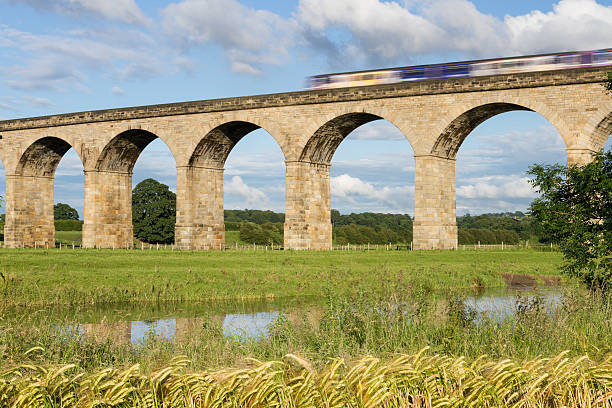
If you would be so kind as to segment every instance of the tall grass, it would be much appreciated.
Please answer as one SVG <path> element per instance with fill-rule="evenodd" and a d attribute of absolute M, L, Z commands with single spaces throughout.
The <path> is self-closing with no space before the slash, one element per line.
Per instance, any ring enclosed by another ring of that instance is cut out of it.
<path fill-rule="evenodd" d="M 612 407 L 612 358 L 596 363 L 586 357 L 568 358 L 563 352 L 552 358 L 541 358 L 520 362 L 505 359 L 493 360 L 485 356 L 469 360 L 420 352 L 412 355 L 399 355 L 389 361 L 367 356 L 347 365 L 343 359 L 335 359 L 319 370 L 314 369 L 308 361 L 295 355 L 286 355 L 282 361 L 261 362 L 253 360 L 250 367 L 212 371 L 190 371 L 188 359 L 179 358 L 147 375 L 141 373 L 138 364 L 125 369 L 110 368 L 87 374 L 75 369 L 75 365 L 45 366 L 26 364 L 4 369 L 0 376 L 0 405 L 15 407 L 165 407 L 169 408 L 216 407 L 409 407 Z"/>

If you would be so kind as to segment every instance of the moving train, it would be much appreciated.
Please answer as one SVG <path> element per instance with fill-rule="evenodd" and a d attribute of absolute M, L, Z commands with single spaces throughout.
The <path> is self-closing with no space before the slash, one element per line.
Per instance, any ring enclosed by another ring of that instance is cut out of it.
<path fill-rule="evenodd" d="M 420 81 L 438 79 L 471 77 L 539 71 L 559 70 L 603 66 L 612 66 L 612 49 L 603 49 L 603 50 L 536 55 L 484 60 L 415 66 L 355 72 L 328 74 L 313 76 L 307 79 L 307 89 L 325 89 Z"/>

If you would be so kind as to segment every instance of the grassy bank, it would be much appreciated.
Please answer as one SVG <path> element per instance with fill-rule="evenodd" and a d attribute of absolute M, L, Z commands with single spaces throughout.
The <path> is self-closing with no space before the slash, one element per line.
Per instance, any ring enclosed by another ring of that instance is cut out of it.
<path fill-rule="evenodd" d="M 166 406 L 212 406 L 274 406 L 280 397 L 284 402 L 278 406 L 321 406 L 321 399 L 337 401 L 337 406 L 435 406 L 446 401 L 461 406 L 582 406 L 600 401 L 590 406 L 610 406 L 610 400 L 604 400 L 612 391 L 612 303 L 609 297 L 573 289 L 566 291 L 557 307 L 547 309 L 537 297 L 517 298 L 513 317 L 502 319 L 476 315 L 458 296 L 440 297 L 421 291 L 406 292 L 403 297 L 379 298 L 370 294 L 360 294 L 344 299 L 329 298 L 324 306 L 296 317 L 281 316 L 264 339 L 224 337 L 219 320 L 202 319 L 197 328 L 181 341 L 161 340 L 152 336 L 146 342 L 134 346 L 111 338 L 80 336 L 78 331 L 58 331 L 58 324 L 29 315 L 13 320 L 2 317 L 0 321 L 0 394 L 3 407 L 21 396 L 34 407 L 33 396 L 51 401 L 47 406 L 85 406 L 99 396 L 111 406 Z M 208 405 L 200 400 L 209 391 Z"/>
<path fill-rule="evenodd" d="M 166 250 L 123 250 L 19 249 L 11 250 L 1 249 L 0 254 L 0 302 L 4 307 L 20 305 L 83 304 L 137 301 L 158 301 L 273 298 L 303 296 L 323 297 L 328 292 L 340 297 L 362 291 L 377 294 L 397 293 L 412 288 L 421 288 L 428 291 L 443 290 L 450 288 L 491 287 L 504 285 L 503 274 L 547 276 L 557 275 L 561 257 L 559 253 L 528 250 L 438 251 L 385 251 L 319 252 L 267 251 L 182 252 Z"/>

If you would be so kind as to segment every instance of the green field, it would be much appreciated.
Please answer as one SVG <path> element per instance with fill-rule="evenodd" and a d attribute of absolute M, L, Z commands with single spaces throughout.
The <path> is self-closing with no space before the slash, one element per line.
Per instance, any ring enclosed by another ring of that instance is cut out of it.
<path fill-rule="evenodd" d="M 80 245 L 82 241 L 82 231 L 55 231 L 55 240 L 62 243 L 62 244 L 66 244 L 71 245 L 72 243 Z"/>
<path fill-rule="evenodd" d="M 437 390 L 440 401 L 454 398 L 458 406 L 505 406 L 520 394 L 530 403 L 523 406 L 575 406 L 575 400 L 592 402 L 611 391 L 612 297 L 571 285 L 558 289 L 558 303 L 548 306 L 539 293 L 518 295 L 503 307 L 512 313 L 504 317 L 478 312 L 467 299 L 484 288 L 504 286 L 512 278 L 514 282 L 559 283 L 560 253 L 532 249 L 443 251 L 289 251 L 251 250 L 180 252 L 171 250 L 0 249 L 0 365 L 5 376 L 0 378 L 0 405 L 49 397 L 49 401 L 67 401 L 71 396 L 82 395 L 94 401 L 98 392 L 106 398 L 121 388 L 121 395 L 132 396 L 115 406 L 133 406 L 140 396 L 161 395 L 165 406 L 181 406 L 202 389 L 187 390 L 186 386 L 196 384 L 192 373 L 210 370 L 205 380 L 225 381 L 236 374 L 248 387 L 239 386 L 233 394 L 218 394 L 217 402 L 231 406 L 231 399 L 283 389 L 283 399 L 304 407 L 302 394 L 320 392 L 322 378 L 336 377 L 333 390 L 346 390 L 346 399 L 337 399 L 339 407 L 361 400 L 350 392 L 375 392 L 382 377 L 398 392 L 426 393 Z M 241 300 L 268 299 L 260 303 L 292 304 L 260 310 L 285 310 L 278 314 L 264 337 L 231 337 L 224 332 L 225 318 L 236 312 Z M 176 318 L 177 340 L 158 338 L 152 330 L 142 343 L 130 344 L 134 318 L 153 321 L 159 312 L 163 319 Z M 178 340 L 179 317 L 194 316 L 194 326 Z M 187 367 L 164 370 L 162 383 L 170 388 L 160 394 L 161 367 L 179 363 Z M 318 378 L 298 393 L 294 385 L 305 379 Z M 131 317 L 130 307 L 152 310 L 140 317 Z M 173 303 L 179 300 L 213 300 L 213 303 Z M 106 391 L 89 388 L 93 377 Z M 365 387 L 354 382 L 362 374 Z M 141 406 L 161 406 L 161 401 Z M 190 311 L 190 305 L 206 305 Z M 214 390 L 227 385 L 214 383 Z M 540 357 L 559 356 L 552 361 Z M 399 398 L 408 404 L 412 397 Z"/>
<path fill-rule="evenodd" d="M 276 298 L 302 296 L 347 295 L 360 292 L 383 293 L 401 292 L 415 287 L 430 291 L 459 288 L 504 286 L 503 274 L 530 275 L 538 276 L 557 275 L 562 256 L 558 253 L 526 250 L 438 251 L 336 251 L 332 252 L 243 250 L 184 252 L 165 250 L 94 250 L 48 249 L 0 249 L 0 268 L 3 288 L 0 294 L 0 301 L 6 305 L 86 304 L 131 301 L 209 300 Z"/>

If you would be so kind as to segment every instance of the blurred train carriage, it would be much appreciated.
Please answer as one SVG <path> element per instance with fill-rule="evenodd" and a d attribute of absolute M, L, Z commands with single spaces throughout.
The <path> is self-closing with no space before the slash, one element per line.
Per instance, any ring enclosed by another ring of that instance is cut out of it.
<path fill-rule="evenodd" d="M 463 62 L 405 67 L 366 71 L 319 75 L 308 78 L 308 89 L 323 89 L 373 85 L 450 78 L 456 78 L 543 71 L 570 69 L 612 65 L 612 49 L 605 49 L 593 51 L 560 53 Z"/>

